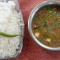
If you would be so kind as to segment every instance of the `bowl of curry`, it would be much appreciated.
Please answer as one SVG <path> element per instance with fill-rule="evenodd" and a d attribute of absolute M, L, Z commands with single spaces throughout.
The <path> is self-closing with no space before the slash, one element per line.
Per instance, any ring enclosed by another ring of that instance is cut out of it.
<path fill-rule="evenodd" d="M 28 24 L 28 29 L 31 36 L 36 43 L 40 46 L 46 49 L 55 51 L 59 51 L 60 49 L 60 1 L 45 1 L 45 2 L 38 4 L 32 11 L 29 17 Z"/>

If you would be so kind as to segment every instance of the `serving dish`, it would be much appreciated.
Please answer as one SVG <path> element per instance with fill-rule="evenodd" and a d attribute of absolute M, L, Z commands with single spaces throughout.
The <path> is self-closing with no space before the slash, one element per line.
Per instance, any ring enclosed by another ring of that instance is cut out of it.
<path fill-rule="evenodd" d="M 43 2 L 37 5 L 32 11 L 29 17 L 28 22 L 28 29 L 31 36 L 36 43 L 40 46 L 48 50 L 57 51 L 59 51 L 60 49 L 60 47 L 49 47 L 43 44 L 36 39 L 33 33 L 32 28 L 32 21 L 35 14 L 38 10 L 47 5 L 59 5 L 60 7 L 60 1 L 46 1 L 44 2 Z"/>
<path fill-rule="evenodd" d="M 22 35 L 19 46 L 20 48 L 16 55 L 9 57 L 1 58 L 3 57 L 0 58 L 1 60 L 4 59 L 13 59 L 17 57 L 18 57 L 18 56 L 21 52 L 23 46 L 23 42 L 24 32 L 24 23 L 21 11 L 20 9 L 18 0 L 13 0 L 16 5 L 16 10 L 20 13 L 21 21 L 21 28 L 22 32 L 21 33 Z M 8 2 L 9 1 L 13 1 L 11 0 L 0 0 L 0 2 L 4 2 L 4 1 Z"/>

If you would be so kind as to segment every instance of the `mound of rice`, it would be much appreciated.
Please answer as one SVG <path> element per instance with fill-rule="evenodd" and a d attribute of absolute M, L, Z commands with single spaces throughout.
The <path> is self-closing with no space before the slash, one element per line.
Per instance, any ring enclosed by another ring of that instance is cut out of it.
<path fill-rule="evenodd" d="M 5 32 L 3 33 L 11 34 L 20 35 L 21 33 L 21 24 L 20 19 L 21 21 L 20 17 L 20 13 L 17 12 L 15 8 L 15 5 L 13 1 L 10 1 L 6 3 L 4 2 L 0 2 L 0 32 Z M 20 48 L 19 46 L 20 42 L 20 37 L 22 36 L 12 37 L 5 37 L 1 35 L 0 36 L 0 57 L 4 57 L 9 56 L 9 57 L 13 56 L 18 52 L 16 50 Z"/>

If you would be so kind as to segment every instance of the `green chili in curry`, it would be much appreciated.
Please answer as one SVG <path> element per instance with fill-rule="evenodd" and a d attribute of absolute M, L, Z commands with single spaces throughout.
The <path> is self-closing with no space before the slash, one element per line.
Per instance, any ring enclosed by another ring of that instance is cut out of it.
<path fill-rule="evenodd" d="M 59 28 L 60 27 L 60 14 L 59 13 L 60 13 L 60 6 L 59 5 L 48 5 L 41 8 L 35 14 L 32 21 L 32 30 L 34 35 L 38 41 L 39 40 L 42 43 L 46 45 L 51 47 L 60 47 L 60 43 L 59 42 L 60 42 L 60 28 Z M 42 16 L 42 17 L 41 17 Z M 34 18 L 35 18 L 35 19 Z M 35 20 L 35 21 L 34 21 Z"/>

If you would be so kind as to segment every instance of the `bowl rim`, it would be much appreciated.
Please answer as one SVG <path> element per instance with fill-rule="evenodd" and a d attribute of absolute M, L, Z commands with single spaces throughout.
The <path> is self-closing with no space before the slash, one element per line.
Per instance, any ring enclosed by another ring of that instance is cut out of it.
<path fill-rule="evenodd" d="M 56 5 L 60 5 L 60 1 L 45 1 L 41 3 L 40 3 L 34 8 L 30 14 L 28 21 L 28 30 L 32 38 L 37 44 L 43 48 L 48 49 L 46 50 L 56 51 L 60 51 L 60 47 L 49 47 L 38 41 L 35 37 L 32 31 L 32 21 L 33 17 L 37 11 L 41 8 L 46 5 L 52 5 L 50 4 Z"/>

